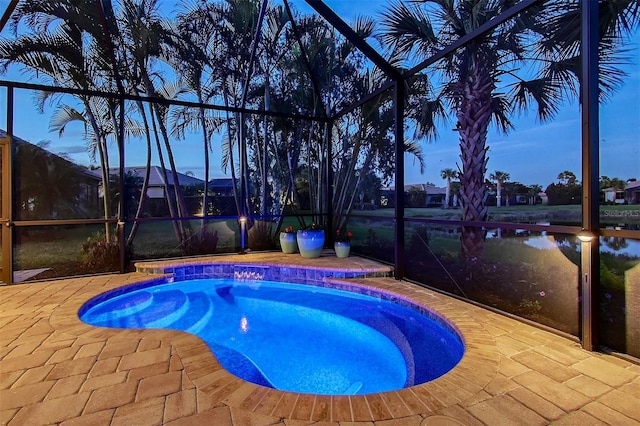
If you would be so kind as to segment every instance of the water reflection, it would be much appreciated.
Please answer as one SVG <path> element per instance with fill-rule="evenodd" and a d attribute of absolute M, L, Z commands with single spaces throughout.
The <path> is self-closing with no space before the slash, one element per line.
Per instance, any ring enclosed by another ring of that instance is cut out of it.
<path fill-rule="evenodd" d="M 524 244 L 528 246 L 542 250 L 549 250 L 556 249 L 558 246 L 555 239 L 551 236 L 541 235 L 542 236 L 531 237 L 524 241 Z"/>
<path fill-rule="evenodd" d="M 482 258 L 469 260 L 460 256 L 460 227 L 436 226 L 412 228 L 413 234 L 407 245 L 407 276 L 428 285 L 536 322 L 576 336 L 580 336 L 580 284 L 581 244 L 576 235 L 515 228 L 493 228 L 483 229 L 486 239 Z M 601 236 L 599 240 L 599 281 L 597 293 L 592 295 L 599 305 L 597 315 L 601 344 L 620 352 L 640 357 L 640 238 L 624 238 L 613 236 Z"/>
<path fill-rule="evenodd" d="M 503 229 L 498 228 L 487 231 L 487 238 L 497 239 L 514 238 L 520 238 L 527 237 L 523 241 L 525 245 L 542 250 L 549 250 L 561 247 L 575 247 L 579 252 L 580 246 L 577 241 L 573 242 L 565 235 L 560 236 L 556 235 L 548 235 L 546 231 L 537 232 L 520 229 Z M 600 238 L 600 251 L 622 256 L 634 258 L 640 258 L 640 240 L 618 237 L 605 236 Z"/>
<path fill-rule="evenodd" d="M 629 239 L 617 237 L 600 237 L 601 251 L 604 251 L 616 254 L 622 254 L 627 255 L 631 257 L 640 257 L 640 240 Z"/>

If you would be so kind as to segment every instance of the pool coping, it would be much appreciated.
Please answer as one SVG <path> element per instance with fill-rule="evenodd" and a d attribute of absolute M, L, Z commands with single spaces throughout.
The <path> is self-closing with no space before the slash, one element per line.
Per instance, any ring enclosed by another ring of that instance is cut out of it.
<path fill-rule="evenodd" d="M 430 382 L 394 391 L 364 395 L 338 396 L 300 394 L 268 388 L 248 382 L 229 373 L 220 365 L 206 344 L 199 337 L 184 332 L 169 330 L 137 330 L 109 329 L 87 325 L 79 320 L 78 311 L 87 301 L 108 291 L 167 276 L 165 268 L 178 265 L 203 265 L 213 263 L 241 265 L 258 263 L 272 266 L 337 271 L 341 266 L 335 257 L 298 265 L 296 259 L 276 253 L 272 261 L 261 256 L 254 261 L 250 255 L 232 259 L 216 257 L 142 263 L 130 282 L 109 288 L 89 289 L 70 298 L 55 309 L 51 317 L 51 325 L 62 332 L 81 335 L 89 330 L 99 329 L 102 336 L 115 337 L 155 338 L 170 343 L 175 349 L 183 364 L 186 374 L 196 387 L 210 398 L 227 406 L 254 413 L 294 420 L 347 422 L 384 420 L 407 416 L 407 412 L 397 413 L 397 407 L 403 407 L 411 414 L 428 414 L 460 402 L 470 395 L 481 391 L 498 373 L 500 356 L 493 336 L 466 312 L 473 306 L 457 300 L 441 297 L 414 284 L 387 277 L 371 276 L 366 274 L 389 274 L 391 268 L 351 256 L 348 269 L 360 272 L 363 276 L 356 278 L 329 278 L 325 281 L 331 285 L 353 286 L 394 296 L 426 309 L 445 319 L 457 329 L 465 344 L 465 352 L 459 364 L 446 374 Z M 154 269 L 154 275 L 141 272 Z"/>

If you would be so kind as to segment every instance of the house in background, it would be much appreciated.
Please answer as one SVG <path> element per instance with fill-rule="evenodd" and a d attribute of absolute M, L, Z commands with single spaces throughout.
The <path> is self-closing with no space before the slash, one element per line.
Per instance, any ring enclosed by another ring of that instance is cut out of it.
<path fill-rule="evenodd" d="M 163 169 L 158 166 L 151 166 L 150 170 L 148 187 L 146 194 L 150 199 L 166 198 L 166 191 L 173 191 L 175 183 L 174 180 L 173 175 L 170 170 L 166 170 L 166 180 L 163 173 Z M 204 180 L 178 172 L 177 174 L 179 183 L 183 188 L 191 185 L 204 185 Z M 124 167 L 124 174 L 130 173 L 143 179 L 146 172 L 146 167 L 142 166 L 135 167 Z M 110 174 L 114 174 L 118 173 L 118 169 L 114 169 L 110 170 Z"/>
<path fill-rule="evenodd" d="M 166 180 L 162 167 L 156 166 L 151 166 L 149 173 L 149 180 L 146 192 L 145 216 L 158 217 L 164 217 L 169 215 L 169 210 L 166 198 L 169 195 L 173 196 L 175 189 L 175 184 L 173 175 L 170 170 L 166 170 Z M 196 215 L 201 214 L 201 195 L 193 195 L 193 191 L 189 191 L 185 193 L 185 200 L 189 211 L 189 215 Z M 184 191 L 187 187 L 198 186 L 204 187 L 204 180 L 178 172 L 178 183 Z M 141 186 L 146 174 L 146 166 L 124 167 L 124 174 L 134 176 L 139 179 Z M 112 168 L 109 175 L 117 176 L 118 172 L 118 168 Z M 103 196 L 102 186 L 100 189 L 100 197 Z"/>
<path fill-rule="evenodd" d="M 209 181 L 208 187 L 210 195 L 215 197 L 220 196 L 234 196 L 234 192 L 233 181 L 231 178 L 215 178 Z"/>
<path fill-rule="evenodd" d="M 426 199 L 425 201 L 426 207 L 442 207 L 444 203 L 446 195 L 446 188 L 431 186 L 433 185 L 424 185 L 424 190 L 426 194 Z M 451 195 L 451 202 L 454 198 L 453 192 Z"/>
<path fill-rule="evenodd" d="M 437 187 L 431 184 L 410 184 L 404 186 L 405 202 L 405 207 L 442 207 L 446 196 L 446 188 Z M 381 190 L 381 199 L 379 205 L 383 207 L 394 207 L 395 187 L 383 187 Z M 454 197 L 452 193 L 451 197 L 452 201 Z"/>
<path fill-rule="evenodd" d="M 102 215 L 99 200 L 99 188 L 101 179 L 92 170 L 71 161 L 46 149 L 47 144 L 34 144 L 13 135 L 12 142 L 15 156 L 13 174 L 15 178 L 13 189 L 15 220 L 77 219 L 82 218 L 98 218 Z M 7 138 L 7 132 L 0 129 L 0 138 Z"/>
<path fill-rule="evenodd" d="M 209 207 L 208 211 L 210 215 L 225 216 L 231 216 L 237 214 L 237 209 L 234 194 L 233 178 L 215 178 L 209 181 L 208 188 L 210 197 L 209 202 Z"/>
<path fill-rule="evenodd" d="M 174 194 L 175 186 L 173 175 L 170 170 L 166 170 L 166 179 L 161 166 L 151 166 L 149 173 L 149 180 L 144 211 L 144 216 L 151 217 L 165 217 L 169 215 L 169 211 L 166 197 Z M 207 215 L 235 215 L 237 210 L 234 197 L 233 182 L 232 178 L 215 178 L 208 182 L 209 199 L 207 211 Z M 182 188 L 188 211 L 190 216 L 200 216 L 204 214 L 202 204 L 202 196 L 205 180 L 179 172 L 177 174 L 179 184 Z M 146 166 L 124 167 L 124 174 L 135 177 L 141 186 L 144 179 L 146 170 Z M 112 169 L 110 173 L 113 177 L 118 173 L 118 169 Z M 104 195 L 100 187 L 100 198 Z"/>
<path fill-rule="evenodd" d="M 632 181 L 627 183 L 624 192 L 624 199 L 627 204 L 640 204 L 640 181 Z"/>
<path fill-rule="evenodd" d="M 625 204 L 625 189 L 619 189 L 610 187 L 602 189 L 602 195 L 603 199 L 602 200 L 604 204 Z"/>
<path fill-rule="evenodd" d="M 412 184 L 408 185 L 405 185 L 404 189 L 408 206 L 409 207 L 442 207 L 446 196 L 446 188 L 437 187 L 431 184 Z"/>

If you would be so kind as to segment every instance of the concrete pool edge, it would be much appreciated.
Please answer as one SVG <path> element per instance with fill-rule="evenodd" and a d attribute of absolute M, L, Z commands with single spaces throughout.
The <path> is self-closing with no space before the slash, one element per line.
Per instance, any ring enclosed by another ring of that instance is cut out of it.
<path fill-rule="evenodd" d="M 219 403 L 246 411 L 285 419 L 319 421 L 373 421 L 397 418 L 415 414 L 428 414 L 460 402 L 481 391 L 498 373 L 499 355 L 494 338 L 467 312 L 477 309 L 472 305 L 444 296 L 413 284 L 388 278 L 363 278 L 347 280 L 332 278 L 336 282 L 361 286 L 396 295 L 420 306 L 424 306 L 453 324 L 459 331 L 465 343 L 465 355 L 455 368 L 443 376 L 430 382 L 396 391 L 358 396 L 326 396 L 290 393 L 262 387 L 237 378 L 223 369 L 204 342 L 197 337 L 186 333 L 168 330 L 134 330 L 108 329 L 90 326 L 81 322 L 77 316 L 78 309 L 88 300 L 106 291 L 124 286 L 93 288 L 78 294 L 56 308 L 51 318 L 51 325 L 60 331 L 70 334 L 88 334 L 109 338 L 157 339 L 166 342 L 174 348 L 191 382 L 210 399 L 209 403 Z M 158 277 L 135 272 L 125 286 L 149 280 Z M 235 263 L 252 262 L 250 256 L 235 257 Z M 322 267 L 319 263 L 305 260 L 307 269 Z M 286 262 L 290 256 L 279 256 L 281 264 L 273 266 L 293 266 Z M 200 262 L 218 262 L 220 258 L 196 259 Z M 265 263 L 263 256 L 255 262 Z M 233 263 L 230 258 L 225 261 Z M 335 263 L 335 257 L 330 262 Z"/>

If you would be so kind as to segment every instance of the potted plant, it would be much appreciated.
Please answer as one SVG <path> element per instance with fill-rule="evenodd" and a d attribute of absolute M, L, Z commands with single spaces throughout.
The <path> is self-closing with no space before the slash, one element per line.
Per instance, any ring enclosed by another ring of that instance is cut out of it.
<path fill-rule="evenodd" d="M 337 229 L 334 239 L 334 250 L 338 258 L 345 258 L 349 256 L 350 252 L 350 242 L 353 235 L 352 231 L 342 231 L 339 229 Z"/>
<path fill-rule="evenodd" d="M 325 236 L 324 230 L 321 226 L 314 223 L 307 228 L 298 230 L 297 235 L 297 243 L 301 256 L 305 258 L 316 258 L 320 256 L 324 246 Z"/>
<path fill-rule="evenodd" d="M 279 237 L 280 243 L 281 248 L 283 253 L 288 254 L 292 254 L 296 252 L 298 248 L 297 244 L 296 235 L 295 231 L 293 230 L 293 226 L 290 225 L 285 228 L 283 232 L 281 232 Z"/>

